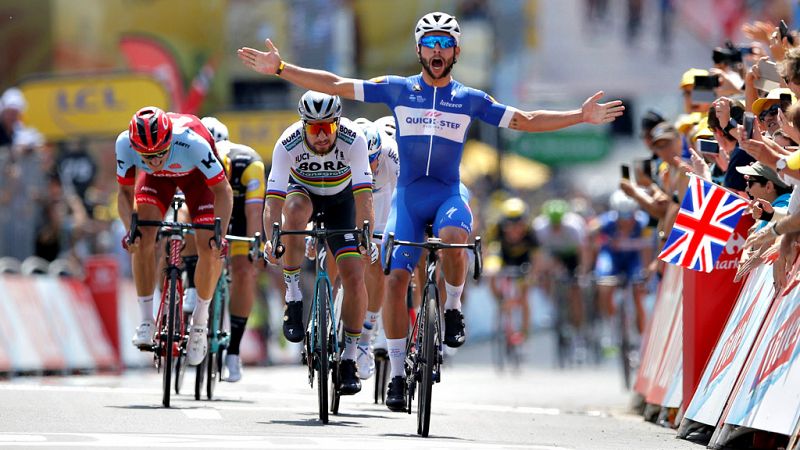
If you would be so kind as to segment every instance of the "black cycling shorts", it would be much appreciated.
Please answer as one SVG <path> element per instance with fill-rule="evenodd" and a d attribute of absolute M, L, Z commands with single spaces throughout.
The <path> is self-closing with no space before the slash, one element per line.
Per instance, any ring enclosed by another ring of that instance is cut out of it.
<path fill-rule="evenodd" d="M 287 197 L 293 195 L 303 195 L 311 200 L 313 207 L 312 220 L 320 214 L 325 227 L 329 229 L 355 229 L 355 205 L 353 193 L 349 186 L 339 193 L 328 196 L 323 196 L 312 194 L 302 185 L 294 183 L 290 183 L 288 188 Z M 361 257 L 358 247 L 358 236 L 354 233 L 331 235 L 328 240 L 328 246 L 338 262 L 341 258 L 350 257 Z"/>

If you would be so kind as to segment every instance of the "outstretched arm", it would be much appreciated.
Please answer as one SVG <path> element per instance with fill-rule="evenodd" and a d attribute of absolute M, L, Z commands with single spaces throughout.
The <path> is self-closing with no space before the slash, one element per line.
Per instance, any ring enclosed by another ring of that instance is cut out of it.
<path fill-rule="evenodd" d="M 525 112 L 521 111 L 516 111 L 509 124 L 509 128 L 517 130 L 531 132 L 554 131 L 581 123 L 602 124 L 609 123 L 623 114 L 625 108 L 622 102 L 618 100 L 602 104 L 597 101 L 605 94 L 599 91 L 583 103 L 581 109 L 569 111 L 554 111 L 542 110 Z"/>
<path fill-rule="evenodd" d="M 283 79 L 304 88 L 342 97 L 349 99 L 354 99 L 355 93 L 354 84 L 355 80 L 341 77 L 330 72 L 306 68 L 286 63 L 281 58 L 278 50 L 268 38 L 265 43 L 267 48 L 266 52 L 247 47 L 238 49 L 237 53 L 240 60 L 249 68 L 257 72 L 269 75 L 278 75 Z"/>

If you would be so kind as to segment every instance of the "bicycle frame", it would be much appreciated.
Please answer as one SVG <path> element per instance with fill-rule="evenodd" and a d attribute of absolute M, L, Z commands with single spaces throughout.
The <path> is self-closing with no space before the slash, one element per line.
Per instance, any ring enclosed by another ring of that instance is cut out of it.
<path fill-rule="evenodd" d="M 474 279 L 479 279 L 482 270 L 481 251 L 481 237 L 476 237 L 473 244 L 447 244 L 436 238 L 430 237 L 423 243 L 396 240 L 392 231 L 388 236 L 384 250 L 384 273 L 388 275 L 391 268 L 393 249 L 395 245 L 418 247 L 428 250 L 426 261 L 426 283 L 423 290 L 421 309 L 413 326 L 411 336 L 407 343 L 405 364 L 407 392 L 407 401 L 406 410 L 410 414 L 417 383 L 419 383 L 420 393 L 417 410 L 418 420 L 417 434 L 427 437 L 429 432 L 431 408 L 431 395 L 433 384 L 441 381 L 442 346 L 441 331 L 442 322 L 438 287 L 436 283 L 437 251 L 444 249 L 470 249 L 474 251 Z"/>
<path fill-rule="evenodd" d="M 368 242 L 369 230 L 369 222 L 365 221 L 362 229 L 334 230 L 326 229 L 319 217 L 315 217 L 313 230 L 281 230 L 279 223 L 273 223 L 272 246 L 276 256 L 280 257 L 285 250 L 280 242 L 280 235 L 301 235 L 310 236 L 316 239 L 316 256 L 315 267 L 316 271 L 314 293 L 307 321 L 304 348 L 305 356 L 309 371 L 309 383 L 313 388 L 314 371 L 318 371 L 319 379 L 318 384 L 320 421 L 328 424 L 327 403 L 327 371 L 333 368 L 333 389 L 331 393 L 331 410 L 334 414 L 338 413 L 339 394 L 338 387 L 338 365 L 341 358 L 338 339 L 338 323 L 334 322 L 337 316 L 332 291 L 332 285 L 326 269 L 326 262 L 329 255 L 327 248 L 327 239 L 332 235 L 351 233 L 359 233 L 363 242 Z M 323 303 L 319 297 L 319 292 L 324 292 L 326 298 Z"/>
<path fill-rule="evenodd" d="M 141 222 L 138 218 L 138 213 L 134 212 L 131 218 L 130 237 L 128 243 L 131 244 L 138 234 L 138 227 L 160 227 L 159 235 L 168 237 L 168 246 L 169 260 L 162 298 L 156 322 L 156 343 L 149 350 L 154 351 L 155 366 L 160 370 L 162 357 L 164 358 L 163 387 L 163 395 L 162 404 L 169 408 L 170 402 L 171 378 L 174 358 L 180 354 L 186 346 L 185 326 L 182 315 L 182 297 L 178 293 L 183 291 L 179 265 L 181 261 L 180 254 L 183 246 L 184 236 L 190 229 L 205 229 L 214 231 L 214 239 L 218 242 L 221 235 L 221 218 L 215 218 L 215 224 L 211 225 L 149 220 Z M 175 218 L 177 218 L 177 210 L 183 202 L 183 196 L 176 196 L 173 202 Z M 168 296 L 167 312 L 163 310 Z M 167 322 L 165 327 L 163 320 Z M 178 329 L 176 333 L 176 323 Z"/>

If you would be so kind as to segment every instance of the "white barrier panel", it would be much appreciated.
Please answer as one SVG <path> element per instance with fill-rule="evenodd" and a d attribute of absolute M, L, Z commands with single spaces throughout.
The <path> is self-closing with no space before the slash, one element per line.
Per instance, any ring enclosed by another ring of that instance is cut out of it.
<path fill-rule="evenodd" d="M 683 282 L 682 269 L 676 266 L 669 265 L 665 268 L 663 280 L 662 279 L 652 317 L 649 324 L 647 335 L 642 353 L 642 359 L 634 389 L 638 393 L 644 397 L 648 397 L 652 386 L 655 380 L 662 358 L 666 351 L 670 340 L 670 333 L 676 314 L 680 315 L 679 307 L 681 303 Z"/>
<path fill-rule="evenodd" d="M 739 374 L 751 349 L 774 297 L 774 291 L 772 275 L 772 265 L 762 265 L 750 273 L 734 308 L 706 367 L 697 389 L 686 411 L 685 418 L 697 422 L 716 427 Z"/>
<path fill-rule="evenodd" d="M 111 368 L 115 366 L 116 359 L 87 288 L 77 280 L 39 276 L 29 277 L 14 275 L 0 276 L 0 291 L 4 293 L 0 300 L 0 370 L 4 372 L 38 372 L 48 370 L 60 370 Z"/>
<path fill-rule="evenodd" d="M 35 277 L 26 282 L 30 288 L 28 302 L 39 302 L 47 312 L 45 322 L 55 335 L 59 353 L 63 355 L 66 369 L 80 369 L 96 367 L 94 359 L 89 350 L 89 345 L 82 332 L 82 320 L 78 318 L 71 307 L 72 299 L 69 292 L 60 279 L 48 277 Z M 99 335 L 93 339 L 107 341 L 104 331 Z M 83 322 L 88 318 L 83 317 Z"/>
<path fill-rule="evenodd" d="M 69 304 L 80 321 L 81 325 L 78 329 L 82 332 L 86 345 L 84 350 L 90 354 L 94 360 L 94 367 L 101 368 L 111 368 L 117 366 L 116 355 L 106 330 L 88 287 L 81 281 L 73 279 L 65 279 L 62 283 L 62 289 L 67 288 L 72 292 L 71 300 Z"/>
<path fill-rule="evenodd" d="M 660 362 L 646 398 L 646 403 L 672 408 L 679 408 L 682 400 L 683 352 L 683 315 L 682 302 L 678 301 L 669 331 L 669 335 L 665 351 L 659 355 Z"/>
<path fill-rule="evenodd" d="M 30 278 L 16 275 L 5 275 L 0 278 L 0 290 L 5 296 L 2 300 L 4 314 L 8 314 L 12 319 L 12 326 L 10 343 L 12 371 L 21 371 L 63 370 L 66 364 L 59 345 L 53 331 L 48 323 L 48 314 L 53 313 L 44 310 L 35 293 L 35 288 Z"/>
<path fill-rule="evenodd" d="M 29 331 L 26 327 L 21 314 L 17 309 L 16 304 L 11 295 L 5 288 L 4 280 L 7 276 L 2 276 L 0 280 L 0 324 L 0 337 L 9 360 L 8 369 L 14 371 L 42 371 L 44 365 L 35 345 L 33 337 L 28 336 Z"/>
<path fill-rule="evenodd" d="M 779 298 L 774 301 L 756 343 L 755 350 L 748 360 L 742 381 L 737 387 L 733 401 L 724 418 L 724 423 L 736 426 L 742 426 L 792 436 L 795 432 L 800 414 L 800 347 L 798 343 L 800 335 L 800 281 L 796 278 L 800 274 L 796 269 L 792 280 Z M 724 443 L 725 433 L 719 435 L 719 443 Z"/>
<path fill-rule="evenodd" d="M 153 353 L 149 352 L 142 352 L 132 345 L 132 338 L 141 320 L 141 314 L 137 301 L 137 296 L 135 286 L 132 280 L 124 278 L 120 278 L 119 283 L 118 306 L 118 324 L 120 348 L 120 358 L 124 367 L 142 367 L 153 366 Z M 158 301 L 154 300 L 154 307 L 157 308 Z"/>

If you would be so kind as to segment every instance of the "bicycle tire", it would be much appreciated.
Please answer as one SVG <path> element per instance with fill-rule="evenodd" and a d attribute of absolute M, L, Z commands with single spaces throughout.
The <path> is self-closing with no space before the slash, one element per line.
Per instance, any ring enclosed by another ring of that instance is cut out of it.
<path fill-rule="evenodd" d="M 212 400 L 215 389 L 218 376 L 217 372 L 219 363 L 219 352 L 211 352 L 210 350 L 206 356 L 207 365 L 206 363 L 206 375 L 207 379 L 206 386 L 206 395 L 208 400 Z"/>
<path fill-rule="evenodd" d="M 318 396 L 319 417 L 323 424 L 327 424 L 329 420 L 328 413 L 328 374 L 329 366 L 328 337 L 329 295 L 327 287 L 324 283 L 318 283 L 316 303 L 317 323 L 316 333 L 317 343 L 317 354 L 318 362 L 317 366 Z"/>
<path fill-rule="evenodd" d="M 384 349 L 379 349 L 374 351 L 375 359 L 375 378 L 374 401 L 375 404 L 381 403 L 385 403 L 385 399 L 388 382 L 389 368 L 388 353 Z"/>
<path fill-rule="evenodd" d="M 186 350 L 183 348 L 181 348 L 177 359 L 175 364 L 176 368 L 175 390 L 175 394 L 179 395 L 183 385 L 186 371 L 187 371 L 186 354 Z M 183 319 L 184 323 L 189 323 L 190 314 L 183 313 Z"/>
<path fill-rule="evenodd" d="M 339 366 L 342 360 L 341 356 L 341 352 L 337 352 L 334 348 L 333 343 L 338 341 L 340 350 L 344 344 L 339 338 L 340 327 L 337 325 L 334 333 L 334 327 L 331 327 L 331 332 L 328 336 L 328 352 L 331 356 L 331 393 L 331 413 L 335 415 L 339 413 L 339 402 L 342 397 L 341 384 L 341 380 L 339 377 Z"/>
<path fill-rule="evenodd" d="M 201 363 L 196 366 L 195 383 L 195 387 L 194 392 L 195 400 L 200 400 L 202 397 L 203 389 L 205 380 L 206 366 L 208 363 L 208 355 L 206 355 Z"/>
<path fill-rule="evenodd" d="M 434 294 L 426 299 L 421 323 L 422 327 L 418 331 L 421 335 L 420 339 L 421 345 L 419 362 L 420 360 L 421 375 L 418 379 L 419 386 L 418 407 L 418 434 L 426 438 L 429 433 L 431 409 L 432 391 L 434 380 L 434 369 L 438 356 L 436 352 L 434 339 L 437 331 L 436 326 L 437 302 Z"/>
<path fill-rule="evenodd" d="M 632 370 L 630 358 L 630 338 L 628 334 L 628 321 L 625 301 L 625 297 L 623 297 L 623 301 L 619 307 L 620 329 L 620 335 L 621 339 L 620 344 L 620 353 L 622 365 L 624 387 L 629 390 L 631 386 L 631 370 Z"/>
<path fill-rule="evenodd" d="M 162 348 L 164 360 L 163 370 L 163 381 L 162 385 L 163 393 L 162 403 L 164 407 L 170 408 L 171 378 L 173 365 L 174 349 L 174 337 L 175 333 L 177 282 L 177 270 L 171 270 L 169 274 L 169 294 L 167 314 L 167 325 L 165 346 Z"/>

